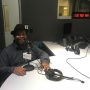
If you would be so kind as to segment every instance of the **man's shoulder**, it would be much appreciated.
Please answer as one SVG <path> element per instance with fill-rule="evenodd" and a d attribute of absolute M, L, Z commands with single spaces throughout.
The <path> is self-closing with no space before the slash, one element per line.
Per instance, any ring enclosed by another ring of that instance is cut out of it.
<path fill-rule="evenodd" d="M 12 51 L 16 46 L 15 47 L 14 43 L 11 44 L 4 48 L 5 51 Z"/>

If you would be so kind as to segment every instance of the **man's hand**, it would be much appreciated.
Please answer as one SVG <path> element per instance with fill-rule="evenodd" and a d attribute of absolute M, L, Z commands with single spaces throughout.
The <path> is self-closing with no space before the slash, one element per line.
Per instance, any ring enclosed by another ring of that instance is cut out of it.
<path fill-rule="evenodd" d="M 22 67 L 15 67 L 13 73 L 17 75 L 22 76 L 26 75 L 26 69 Z"/>
<path fill-rule="evenodd" d="M 50 68 L 48 63 L 44 62 L 41 64 L 41 68 L 45 70 L 48 70 Z"/>

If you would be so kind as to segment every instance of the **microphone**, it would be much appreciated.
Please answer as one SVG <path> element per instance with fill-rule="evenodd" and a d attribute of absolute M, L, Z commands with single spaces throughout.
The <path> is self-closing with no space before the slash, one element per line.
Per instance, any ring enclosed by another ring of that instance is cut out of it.
<path fill-rule="evenodd" d="M 70 47 L 68 47 L 66 38 L 63 38 L 63 43 L 64 47 L 67 47 L 65 48 L 68 52 L 69 48 Z"/>
<path fill-rule="evenodd" d="M 63 38 L 63 44 L 66 48 L 67 46 L 67 42 L 65 38 Z"/>

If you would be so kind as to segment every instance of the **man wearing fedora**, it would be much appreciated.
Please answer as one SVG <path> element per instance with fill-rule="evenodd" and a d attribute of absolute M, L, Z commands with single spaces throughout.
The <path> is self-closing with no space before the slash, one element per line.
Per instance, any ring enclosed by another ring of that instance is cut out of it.
<path fill-rule="evenodd" d="M 17 24 L 14 29 L 15 30 L 11 31 L 11 35 L 13 35 L 14 39 L 12 44 L 7 47 L 1 52 L 0 57 L 0 73 L 3 72 L 14 73 L 14 74 L 22 76 L 26 74 L 26 68 L 23 67 L 19 64 L 25 62 L 25 59 L 23 59 L 23 52 L 27 51 L 27 42 L 26 44 L 27 38 L 27 34 L 28 32 L 26 28 L 25 30 L 25 26 L 22 24 Z M 40 49 L 36 46 L 32 44 L 30 46 L 31 50 L 32 54 L 31 52 L 32 56 L 31 59 L 34 60 L 38 57 L 40 59 L 41 63 L 40 63 L 42 68 L 45 70 L 49 69 L 49 65 L 50 61 L 48 54 L 44 51 Z"/>

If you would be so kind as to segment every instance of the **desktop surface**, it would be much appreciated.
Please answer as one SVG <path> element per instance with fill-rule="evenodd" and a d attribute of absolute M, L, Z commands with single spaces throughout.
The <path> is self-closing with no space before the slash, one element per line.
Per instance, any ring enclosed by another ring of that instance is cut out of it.
<path fill-rule="evenodd" d="M 47 79 L 45 75 L 41 75 L 45 72 L 42 72 L 42 74 L 38 73 L 38 70 L 36 69 L 32 71 L 28 71 L 25 76 L 18 76 L 14 74 L 11 74 L 6 80 L 1 87 L 0 90 L 40 90 L 44 89 L 44 90 L 48 89 L 57 90 L 55 89 L 60 90 L 60 89 L 64 90 L 68 90 L 66 89 L 71 90 L 75 89 L 78 90 L 90 90 L 90 80 L 89 78 L 90 74 L 89 70 L 90 66 L 90 51 L 88 48 L 88 53 L 87 50 L 87 48 L 83 50 L 82 49 L 80 55 L 76 55 L 72 52 L 67 52 L 64 47 L 61 46 L 54 42 L 44 42 L 47 46 L 48 47 L 50 48 L 55 55 L 56 56 L 50 56 L 51 64 L 50 62 L 50 67 L 54 69 L 58 69 L 58 70 L 62 71 L 62 72 L 64 76 L 73 77 L 77 79 L 79 79 L 85 81 L 85 83 L 82 83 L 77 80 L 73 80 L 63 79 L 59 81 L 52 81 Z M 66 61 L 68 58 L 68 62 L 83 74 L 84 74 L 89 77 L 85 77 L 84 75 L 82 75 L 79 73 L 69 65 Z M 87 56 L 85 58 L 84 56 L 86 55 L 86 51 L 87 52 Z M 35 62 L 36 63 L 38 64 L 38 62 Z M 80 58 L 83 57 L 84 57 L 84 58 Z M 33 63 L 34 65 L 34 61 Z"/>

